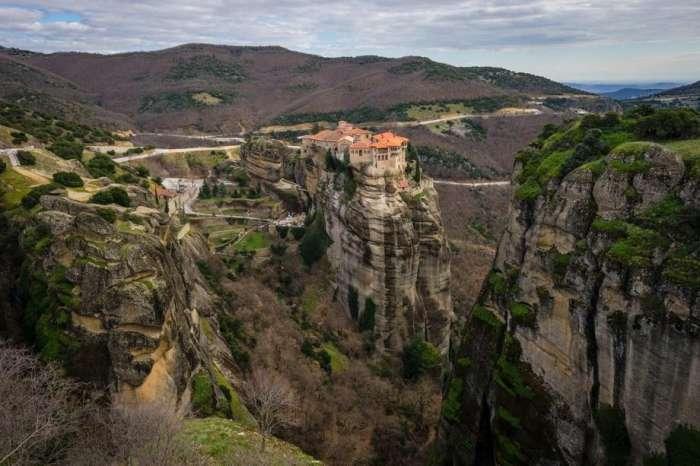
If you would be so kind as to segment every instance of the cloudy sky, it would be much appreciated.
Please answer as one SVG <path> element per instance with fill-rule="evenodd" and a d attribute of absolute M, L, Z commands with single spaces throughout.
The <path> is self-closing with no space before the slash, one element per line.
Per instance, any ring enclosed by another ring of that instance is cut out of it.
<path fill-rule="evenodd" d="M 307 1 L 303 0 L 37 0 L 6 2 L 0 1 L 0 45 L 50 52 L 72 50 L 106 53 L 159 49 L 190 42 L 242 45 L 279 45 L 296 50 L 330 56 L 373 54 L 387 56 L 421 55 L 456 65 L 488 65 L 535 73 L 563 81 L 651 81 L 660 80 L 695 81 L 700 79 L 700 0 L 342 0 Z"/>

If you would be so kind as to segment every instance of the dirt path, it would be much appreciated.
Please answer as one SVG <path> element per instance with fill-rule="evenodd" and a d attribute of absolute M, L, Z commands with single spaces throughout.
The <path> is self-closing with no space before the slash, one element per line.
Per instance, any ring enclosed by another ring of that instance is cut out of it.
<path fill-rule="evenodd" d="M 32 170 L 27 169 L 20 166 L 14 166 L 13 169 L 20 174 L 30 179 L 38 184 L 45 184 L 52 181 L 50 177 L 40 174 Z"/>

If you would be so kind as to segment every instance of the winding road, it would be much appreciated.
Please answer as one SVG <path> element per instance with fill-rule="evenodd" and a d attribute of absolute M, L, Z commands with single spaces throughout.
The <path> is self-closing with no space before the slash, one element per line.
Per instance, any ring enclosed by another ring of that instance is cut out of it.
<path fill-rule="evenodd" d="M 437 184 L 459 186 L 476 188 L 481 187 L 489 187 L 510 186 L 510 181 L 464 181 L 442 180 L 434 179 L 432 183 Z"/>
<path fill-rule="evenodd" d="M 225 136 L 207 135 L 188 135 L 168 133 L 145 132 L 141 133 L 137 133 L 133 136 L 148 136 L 171 137 L 185 138 L 192 139 L 209 140 L 217 142 L 236 142 L 241 143 L 245 142 L 245 139 L 240 137 Z"/>

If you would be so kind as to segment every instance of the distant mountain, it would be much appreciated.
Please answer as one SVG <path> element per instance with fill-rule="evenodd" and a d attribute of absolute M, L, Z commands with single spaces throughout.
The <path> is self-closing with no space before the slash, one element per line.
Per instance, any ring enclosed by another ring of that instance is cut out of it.
<path fill-rule="evenodd" d="M 658 94 L 659 97 L 680 96 L 700 96 L 700 81 L 683 86 L 664 91 Z"/>
<path fill-rule="evenodd" d="M 651 83 L 647 82 L 643 83 L 637 83 L 631 82 L 629 83 L 565 83 L 569 86 L 581 90 L 597 94 L 606 94 L 611 93 L 625 89 L 631 89 L 642 90 L 653 89 L 664 90 L 673 88 L 684 85 L 683 83 L 669 82 L 659 82 Z"/>
<path fill-rule="evenodd" d="M 663 91 L 662 89 L 647 89 L 627 88 L 623 88 L 613 92 L 607 92 L 599 94 L 605 96 L 612 99 L 619 100 L 623 100 L 634 99 L 648 96 L 656 94 Z"/>
<path fill-rule="evenodd" d="M 624 101 L 623 107 L 628 108 L 640 105 L 649 105 L 658 108 L 666 108 L 689 107 L 700 111 L 700 81 L 693 83 L 662 91 L 653 95 Z"/>
<path fill-rule="evenodd" d="M 241 132 L 289 114 L 315 114 L 358 109 L 366 114 L 412 102 L 479 99 L 492 105 L 526 101 L 535 96 L 580 95 L 584 92 L 539 76 L 488 67 L 455 67 L 420 57 L 387 58 L 375 56 L 328 58 L 291 51 L 280 47 L 247 47 L 189 44 L 163 50 L 105 55 L 73 52 L 45 54 L 16 49 L 0 48 L 0 60 L 13 70 L 10 85 L 6 86 L 7 77 L 1 74 L 0 98 L 50 103 L 55 110 L 65 105 L 63 112 L 75 112 L 75 105 L 84 109 L 83 118 L 96 118 L 95 124 L 111 119 L 144 129 L 157 129 Z"/>

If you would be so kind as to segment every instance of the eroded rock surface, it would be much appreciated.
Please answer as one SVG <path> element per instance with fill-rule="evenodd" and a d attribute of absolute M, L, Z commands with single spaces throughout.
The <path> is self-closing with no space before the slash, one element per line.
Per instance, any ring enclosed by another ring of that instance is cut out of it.
<path fill-rule="evenodd" d="M 697 180 L 688 172 L 679 156 L 657 145 L 639 143 L 630 150 L 613 150 L 601 163 L 582 165 L 559 181 L 551 180 L 544 193 L 531 200 L 514 199 L 494 266 L 453 358 L 454 372 L 447 389 L 443 418 L 443 438 L 451 463 L 472 464 L 474 460 L 487 464 L 506 460 L 519 464 L 604 464 L 603 440 L 595 420 L 597 411 L 606 406 L 623 413 L 634 461 L 653 452 L 664 452 L 664 440 L 677 424 L 700 426 L 700 284 L 695 273 L 699 265 L 688 249 L 698 234 Z M 518 180 L 523 166 L 517 163 L 513 180 Z"/>
<path fill-rule="evenodd" d="M 211 378 L 217 404 L 229 404 L 222 390 L 231 385 L 221 382 L 223 373 L 231 375 L 230 353 L 216 333 L 216 315 L 219 297 L 210 290 L 197 264 L 210 259 L 208 247 L 200 235 L 188 229 L 182 234 L 184 226 L 160 211 L 144 205 L 128 209 L 116 206 L 100 206 L 76 202 L 61 196 L 49 195 L 41 197 L 40 210 L 21 225 L 20 243 L 24 252 L 21 264 L 22 274 L 16 286 L 21 299 L 22 312 L 18 314 L 23 325 L 36 341 L 37 348 L 45 358 L 60 361 L 70 374 L 111 392 L 114 399 L 123 402 L 159 402 L 183 409 L 188 408 L 192 376 L 198 371 Z"/>
<path fill-rule="evenodd" d="M 449 287 L 450 279 L 449 251 L 437 204 L 437 194 L 429 177 L 417 183 L 402 176 L 386 176 L 366 170 L 354 171 L 354 189 L 347 189 L 347 173 L 334 173 L 323 169 L 323 157 L 318 154 L 313 163 L 303 161 L 310 192 L 315 192 L 316 207 L 325 218 L 325 228 L 332 242 L 327 254 L 335 273 L 338 299 L 354 319 L 361 320 L 368 307 L 374 305 L 375 320 L 374 336 L 377 349 L 398 352 L 414 337 L 424 338 L 446 353 L 448 347 L 450 328 L 453 316 Z"/>

